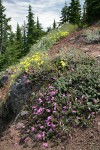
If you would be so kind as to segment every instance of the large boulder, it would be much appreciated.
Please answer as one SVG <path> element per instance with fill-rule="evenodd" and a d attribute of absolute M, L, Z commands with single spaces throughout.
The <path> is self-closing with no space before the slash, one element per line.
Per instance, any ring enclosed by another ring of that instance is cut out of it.
<path fill-rule="evenodd" d="M 10 91 L 9 96 L 10 99 L 9 99 L 12 110 L 14 113 L 14 114 L 18 114 L 20 111 L 23 105 L 27 104 L 28 99 L 30 95 L 32 92 L 32 86 L 30 82 L 26 82 L 28 81 L 24 79 L 21 79 L 19 80 L 13 84 Z"/>
<path fill-rule="evenodd" d="M 0 88 L 3 87 L 8 80 L 8 76 L 7 75 L 3 75 L 0 80 Z"/>

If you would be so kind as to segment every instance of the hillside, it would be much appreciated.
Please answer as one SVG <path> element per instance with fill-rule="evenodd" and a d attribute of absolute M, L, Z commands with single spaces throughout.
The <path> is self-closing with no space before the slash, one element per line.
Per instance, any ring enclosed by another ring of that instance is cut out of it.
<path fill-rule="evenodd" d="M 51 150 L 63 150 L 61 149 L 70 150 L 100 150 L 100 141 L 99 143 L 100 136 L 100 95 L 99 91 L 100 85 L 100 26 L 92 26 L 88 28 L 80 30 L 74 25 L 66 24 L 61 27 L 50 32 L 40 40 L 36 44 L 32 46 L 30 53 L 22 59 L 14 66 L 10 66 L 7 70 L 0 73 L 0 137 L 0 150 L 14 150 L 12 149 L 21 150 L 25 149 L 28 150 L 41 150 L 47 148 Z"/>

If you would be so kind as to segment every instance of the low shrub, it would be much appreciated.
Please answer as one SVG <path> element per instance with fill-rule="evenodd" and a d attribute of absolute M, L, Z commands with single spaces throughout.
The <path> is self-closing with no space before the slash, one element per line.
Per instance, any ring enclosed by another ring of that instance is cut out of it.
<path fill-rule="evenodd" d="M 56 76 L 55 81 L 54 83 L 50 84 L 39 91 L 38 94 L 32 97 L 33 101 L 31 102 L 33 103 L 32 107 L 31 116 L 32 116 L 30 124 L 31 128 L 31 134 L 33 134 L 35 138 L 41 141 L 47 142 L 48 139 L 57 139 L 62 138 L 63 134 L 68 134 L 68 128 L 71 126 L 75 126 L 73 127 L 79 126 L 83 127 L 84 126 L 86 127 L 90 125 L 91 121 L 94 117 L 100 110 L 100 101 L 99 99 L 100 95 L 99 91 L 100 85 L 100 68 L 98 63 L 94 59 L 86 57 L 80 52 L 81 55 L 77 55 L 80 53 L 76 51 L 72 52 L 73 51 L 69 51 L 66 55 L 66 57 L 57 57 L 55 61 L 54 59 L 53 61 L 55 68 L 56 75 L 58 75 L 58 71 L 60 76 Z"/>
<path fill-rule="evenodd" d="M 91 43 L 99 43 L 100 41 L 100 29 L 94 29 L 92 30 L 86 30 L 84 33 L 84 34 L 86 37 L 85 36 L 86 42 L 90 44 Z"/>

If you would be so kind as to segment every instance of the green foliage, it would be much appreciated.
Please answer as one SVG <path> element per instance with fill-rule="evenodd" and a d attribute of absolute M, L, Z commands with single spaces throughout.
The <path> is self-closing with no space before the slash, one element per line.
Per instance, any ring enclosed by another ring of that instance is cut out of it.
<path fill-rule="evenodd" d="M 62 24 L 67 23 L 69 20 L 69 9 L 65 1 L 65 5 L 62 9 L 61 11 L 61 15 L 60 19 L 61 17 L 60 24 Z"/>
<path fill-rule="evenodd" d="M 78 24 L 79 25 L 80 24 L 81 14 L 81 10 L 80 1 L 78 0 L 71 0 L 71 2 L 69 8 L 69 23 Z"/>
<path fill-rule="evenodd" d="M 74 24 L 80 25 L 81 19 L 81 8 L 80 1 L 78 0 L 71 0 L 71 2 L 69 6 L 67 6 L 66 2 L 65 5 L 62 9 L 61 14 L 61 16 L 60 25 L 68 22 Z"/>
<path fill-rule="evenodd" d="M 100 20 L 100 1 L 98 0 L 87 0 L 85 1 L 86 5 L 86 18 L 87 22 L 91 24 L 92 23 L 96 21 Z"/>
<path fill-rule="evenodd" d="M 24 25 L 22 27 L 22 47 L 23 49 L 22 56 L 25 56 L 27 53 L 28 52 L 27 47 L 27 26 L 24 20 Z"/>
<path fill-rule="evenodd" d="M 20 53 L 19 54 L 19 57 L 17 58 L 21 58 L 24 54 L 23 49 L 23 45 L 22 41 L 23 43 L 22 38 L 22 32 L 20 27 L 18 23 L 17 26 L 17 27 L 15 39 L 15 43 L 13 43 L 17 45 L 16 48 L 16 52 Z"/>
<path fill-rule="evenodd" d="M 21 43 L 22 38 L 21 31 L 21 27 L 20 29 L 18 22 L 17 24 L 16 37 L 16 41 L 20 43 Z"/>
<path fill-rule="evenodd" d="M 17 26 L 16 33 L 14 33 L 10 30 L 8 35 L 8 31 L 9 27 L 7 23 L 8 23 L 9 19 L 6 19 L 6 15 L 4 13 L 4 21 L 6 26 L 4 26 L 4 23 L 2 22 L 1 26 L 6 27 L 5 28 L 6 30 L 3 29 L 3 32 L 0 33 L 1 35 L 1 43 L 0 43 L 2 47 L 0 49 L 1 52 L 2 48 L 6 50 L 4 51 L 3 49 L 3 53 L 1 57 L 0 64 L 0 71 L 7 68 L 10 65 L 12 65 L 18 62 L 20 58 L 21 58 L 26 55 L 29 51 L 31 46 L 39 40 L 45 33 L 42 28 L 40 22 L 39 24 L 39 20 L 37 17 L 37 24 L 34 20 L 34 14 L 32 13 L 32 9 L 30 5 L 29 8 L 28 17 L 28 21 L 27 26 L 25 22 L 24 21 L 24 26 L 23 24 L 22 28 L 21 28 L 18 23 Z M 0 10 L 2 10 L 5 8 L 1 8 Z M 1 5 L 0 5 L 0 6 L 4 7 Z M 4 36 L 4 37 L 2 36 L 3 34 Z M 6 64 L 5 62 L 6 60 Z M 2 30 L 2 27 L 1 28 Z"/>
<path fill-rule="evenodd" d="M 53 25 L 53 29 L 56 29 L 57 25 L 55 19 L 54 20 Z"/>
<path fill-rule="evenodd" d="M 30 47 L 35 43 L 36 43 L 36 38 L 35 40 L 36 36 L 36 25 L 34 19 L 34 14 L 32 12 L 32 8 L 30 4 L 29 6 L 28 15 L 27 19 L 28 17 L 27 30 L 27 41 L 28 45 L 27 49 L 28 47 L 28 51 Z"/>
<path fill-rule="evenodd" d="M 9 66 L 15 64 L 15 63 L 20 61 L 21 62 L 25 63 L 25 66 L 23 67 L 20 66 L 20 63 L 15 66 L 12 66 L 8 68 L 11 69 L 12 75 L 16 76 L 22 72 L 23 72 L 24 69 L 21 68 L 26 68 L 27 65 L 26 73 L 27 72 L 31 72 L 32 68 L 34 69 L 35 68 L 37 72 L 39 72 L 45 69 L 45 68 L 50 69 L 48 68 L 52 68 L 52 66 L 50 66 L 49 62 L 44 60 L 42 60 L 42 61 L 46 62 L 41 65 L 40 69 L 37 68 L 40 68 L 36 66 L 38 66 L 38 61 L 37 64 L 35 64 L 31 61 L 33 56 L 34 57 L 38 55 L 35 54 L 38 53 L 42 54 L 46 56 L 45 54 L 55 42 L 61 38 L 65 37 L 66 35 L 67 37 L 67 34 L 72 32 L 76 30 L 77 28 L 77 26 L 69 24 L 66 24 L 64 25 L 60 28 L 55 30 L 53 30 L 50 32 L 45 36 L 40 39 L 42 40 L 40 40 L 35 44 L 34 44 L 27 56 L 20 60 L 19 60 L 19 56 L 20 52 L 18 49 L 18 51 L 16 50 L 17 44 L 15 42 L 17 41 L 12 41 L 12 37 L 11 39 L 11 43 L 8 48 L 7 57 L 9 60 L 9 52 L 11 56 L 9 62 L 8 60 L 6 61 L 10 63 L 6 63 L 2 61 L 4 60 L 3 58 L 0 62 L 1 66 L 0 64 L 0 71 L 4 70 L 9 64 Z M 12 34 L 11 32 L 11 36 L 15 36 Z M 6 66 L 3 67 L 4 63 Z M 13 58 L 14 56 L 15 58 L 15 59 Z M 11 61 L 13 60 L 14 62 Z M 27 61 L 26 63 L 25 60 Z M 15 43 L 12 43 L 13 42 Z M 18 71 L 15 71 L 16 70 Z"/>
<path fill-rule="evenodd" d="M 8 24 L 10 20 L 10 18 L 7 18 L 5 14 L 5 10 L 6 10 L 2 3 L 2 0 L 0 0 L 0 53 L 4 53 L 6 49 L 8 41 L 9 32 L 11 28 L 10 24 L 9 26 Z"/>
<path fill-rule="evenodd" d="M 39 18 L 37 17 L 36 27 L 36 31 L 37 35 L 36 40 L 38 40 L 43 36 L 45 35 L 45 30 L 44 32 L 41 24 L 40 25 Z"/>
<path fill-rule="evenodd" d="M 47 27 L 47 33 L 51 31 L 53 29 L 51 27 Z"/>
<path fill-rule="evenodd" d="M 100 31 L 97 27 L 97 30 L 96 28 L 92 30 L 86 30 L 85 29 L 84 34 L 86 37 L 85 38 L 87 43 L 99 43 L 100 41 Z"/>
<path fill-rule="evenodd" d="M 52 84 L 49 83 L 41 89 L 39 91 L 37 94 L 32 96 L 31 107 L 32 107 L 31 114 L 31 118 L 30 123 L 31 129 L 30 129 L 35 138 L 41 141 L 43 141 L 47 142 L 48 139 L 56 139 L 57 137 L 62 138 L 63 136 L 64 135 L 68 133 L 68 128 L 71 126 L 75 126 L 73 127 L 79 126 L 83 126 L 88 127 L 95 116 L 95 115 L 99 113 L 100 109 L 100 101 L 99 99 L 100 95 L 99 91 L 100 85 L 100 66 L 99 62 L 98 62 L 92 58 L 90 58 L 80 51 L 76 50 L 69 50 L 67 54 L 63 55 L 63 54 L 58 57 L 52 61 L 52 66 L 56 68 L 54 69 L 53 67 L 53 74 L 51 70 L 48 75 L 49 80 L 52 74 L 51 82 Z M 31 76 L 30 81 L 32 77 L 33 83 L 35 79 Z M 46 73 L 46 77 L 47 79 L 47 75 Z M 54 77 L 53 75 L 54 72 Z"/>
<path fill-rule="evenodd" d="M 66 32 L 69 33 L 70 33 L 76 30 L 77 29 L 77 25 L 67 24 L 62 25 L 59 29 L 52 30 L 45 36 L 40 39 L 42 40 L 39 40 L 36 44 L 31 47 L 31 50 L 29 54 L 31 56 L 34 52 L 41 51 L 46 51 L 51 47 L 52 47 L 54 43 L 58 40 L 59 40 L 60 37 L 61 39 L 61 33 L 60 35 L 61 32 L 66 34 Z M 66 36 L 68 35 L 64 35 Z M 55 36 L 55 40 L 54 38 Z"/>

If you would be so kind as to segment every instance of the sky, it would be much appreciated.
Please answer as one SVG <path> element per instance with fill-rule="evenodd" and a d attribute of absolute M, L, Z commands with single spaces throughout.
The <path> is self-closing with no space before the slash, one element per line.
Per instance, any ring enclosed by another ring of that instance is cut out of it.
<path fill-rule="evenodd" d="M 32 12 L 33 10 L 35 21 L 37 17 L 39 17 L 40 23 L 41 23 L 43 28 L 45 29 L 50 26 L 52 25 L 54 19 L 57 21 L 55 22 L 59 22 L 61 14 L 61 10 L 65 3 L 65 0 L 3 0 L 3 5 L 4 5 L 6 9 L 6 13 L 7 17 L 11 17 L 11 21 L 10 24 L 11 24 L 14 31 L 16 30 L 17 21 L 21 27 L 22 23 L 23 25 L 24 19 L 27 23 L 27 19 L 26 17 L 28 13 L 28 6 L 31 5 L 32 7 Z M 70 2 L 70 0 L 66 0 L 67 4 L 71 3 Z M 85 0 L 80 0 L 81 4 L 82 5 L 84 1 Z"/>

